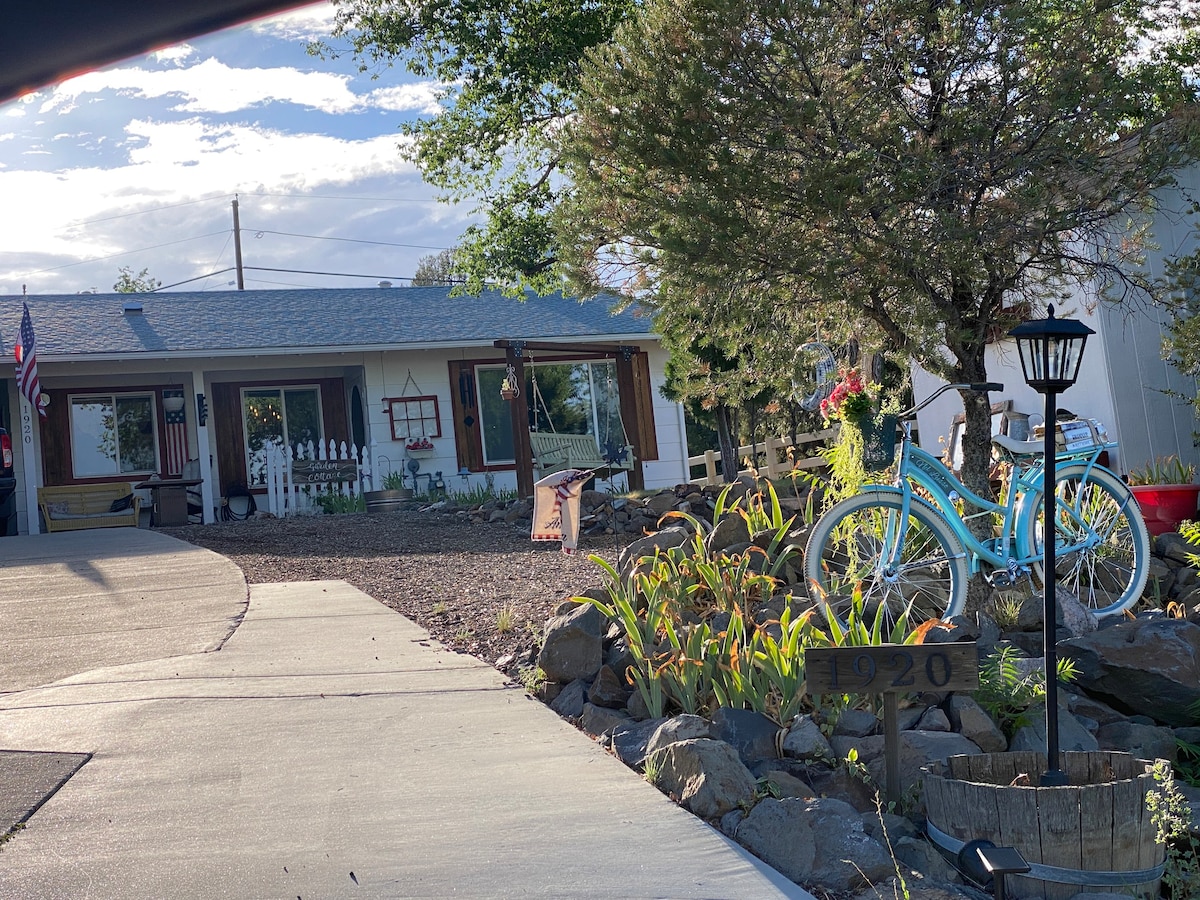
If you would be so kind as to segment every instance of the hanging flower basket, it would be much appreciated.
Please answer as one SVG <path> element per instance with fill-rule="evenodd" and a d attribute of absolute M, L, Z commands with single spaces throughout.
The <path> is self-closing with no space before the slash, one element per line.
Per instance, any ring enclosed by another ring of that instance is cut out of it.
<path fill-rule="evenodd" d="M 884 470 L 891 466 L 895 459 L 898 418 L 893 415 L 867 416 L 856 423 L 847 422 L 846 427 L 858 428 L 862 435 L 862 454 L 864 470 L 871 472 Z"/>
<path fill-rule="evenodd" d="M 500 394 L 503 400 L 510 401 L 516 399 L 518 393 L 514 387 L 509 386 L 507 382 L 506 382 L 501 385 Z"/>

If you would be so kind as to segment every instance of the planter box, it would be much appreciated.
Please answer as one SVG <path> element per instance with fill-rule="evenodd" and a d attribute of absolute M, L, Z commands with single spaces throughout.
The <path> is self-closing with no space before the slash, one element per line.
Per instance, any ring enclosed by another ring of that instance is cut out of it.
<path fill-rule="evenodd" d="M 1198 497 L 1200 493 L 1200 484 L 1174 484 L 1170 485 L 1138 485 L 1129 487 L 1139 504 L 1149 532 L 1153 536 L 1176 531 L 1182 521 L 1196 518 Z"/>

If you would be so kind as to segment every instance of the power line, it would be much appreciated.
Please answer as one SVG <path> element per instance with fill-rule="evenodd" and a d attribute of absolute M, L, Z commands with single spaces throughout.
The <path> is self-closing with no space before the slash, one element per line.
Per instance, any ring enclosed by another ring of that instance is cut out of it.
<path fill-rule="evenodd" d="M 228 197 L 227 193 L 193 200 L 120 214 L 99 218 L 68 223 L 66 227 L 71 227 L 105 222 L 158 211 L 167 210 Z"/>
<path fill-rule="evenodd" d="M 361 278 L 389 280 L 411 281 L 412 276 L 381 275 L 365 275 L 352 273 L 303 270 L 250 266 L 244 266 L 246 271 L 260 271 L 323 276 Z"/>
<path fill-rule="evenodd" d="M 431 202 L 430 198 L 397 198 L 363 197 L 321 195 L 265 192 L 249 192 L 245 196 L 282 197 L 300 199 L 345 200 L 364 202 L 405 203 L 427 203 Z"/>
<path fill-rule="evenodd" d="M 243 228 L 243 232 L 253 232 L 256 237 L 265 234 L 322 240 L 404 248 L 434 250 L 445 250 L 451 248 L 380 241 L 300 234 L 261 229 Z"/>
<path fill-rule="evenodd" d="M 27 273 L 24 277 L 55 271 L 76 266 L 120 257 L 150 250 L 158 249 L 163 247 L 172 246 L 221 234 L 226 234 L 225 230 L 200 235 L 132 250 L 124 251 L 104 256 L 81 260 L 74 262 Z"/>
<path fill-rule="evenodd" d="M 233 267 L 227 267 L 227 268 L 215 271 L 205 274 L 167 285 L 162 285 L 149 292 L 156 292 L 165 290 L 217 275 L 222 274 L 226 272 L 233 271 Z"/>

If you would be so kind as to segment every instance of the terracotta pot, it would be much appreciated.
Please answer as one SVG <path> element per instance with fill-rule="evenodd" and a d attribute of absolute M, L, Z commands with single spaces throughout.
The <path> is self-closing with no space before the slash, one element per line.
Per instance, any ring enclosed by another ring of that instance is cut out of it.
<path fill-rule="evenodd" d="M 1196 518 L 1198 495 L 1200 495 L 1200 484 L 1165 484 L 1161 485 L 1138 485 L 1129 487 L 1137 500 L 1151 536 L 1176 531 L 1182 521 Z"/>
<path fill-rule="evenodd" d="M 516 390 L 512 388 L 502 388 L 500 391 L 501 398 L 508 401 L 514 400 L 518 395 Z"/>

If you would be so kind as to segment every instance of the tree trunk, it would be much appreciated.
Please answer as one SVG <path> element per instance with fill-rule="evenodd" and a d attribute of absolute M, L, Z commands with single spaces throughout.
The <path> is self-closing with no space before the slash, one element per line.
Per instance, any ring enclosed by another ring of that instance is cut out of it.
<path fill-rule="evenodd" d="M 716 407 L 715 414 L 717 428 L 718 446 L 722 461 L 722 471 L 723 479 L 727 484 L 736 480 L 739 467 L 737 455 L 737 448 L 732 436 L 730 410 L 726 405 L 722 404 Z"/>

